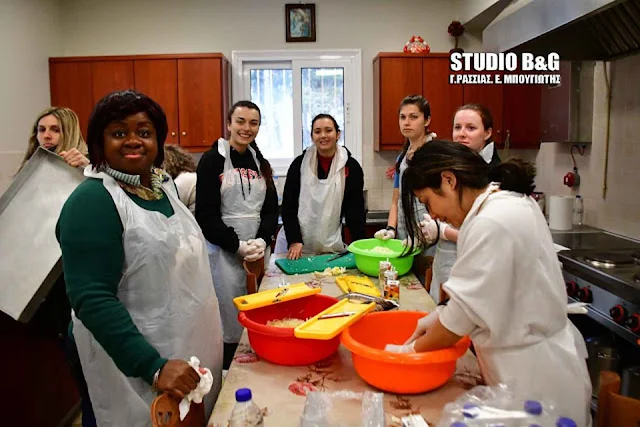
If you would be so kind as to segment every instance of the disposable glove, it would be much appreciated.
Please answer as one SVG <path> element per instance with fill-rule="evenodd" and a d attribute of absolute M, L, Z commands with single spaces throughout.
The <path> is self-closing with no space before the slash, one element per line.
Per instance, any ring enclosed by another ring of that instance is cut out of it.
<path fill-rule="evenodd" d="M 374 234 L 374 238 L 381 240 L 389 240 L 395 238 L 396 234 L 394 230 L 386 229 L 382 229 L 378 231 Z"/>
<path fill-rule="evenodd" d="M 421 231 L 427 242 L 429 244 L 433 243 L 437 238 L 438 236 L 438 225 L 436 221 L 426 212 L 423 216 L 424 219 L 419 224 Z M 443 225 L 441 222 L 441 228 Z"/>
<path fill-rule="evenodd" d="M 251 253 L 245 256 L 244 259 L 246 261 L 251 262 L 256 261 L 262 258 L 264 258 L 265 254 L 265 252 L 263 249 L 262 251 L 258 252 Z"/>
<path fill-rule="evenodd" d="M 412 344 L 401 345 L 387 344 L 384 349 L 385 351 L 395 353 L 415 353 L 415 349 L 414 348 L 415 342 L 410 343 Z"/>
<path fill-rule="evenodd" d="M 244 258 L 251 254 L 258 253 L 259 251 L 257 247 L 253 245 L 248 243 L 247 241 L 242 241 L 242 239 L 239 243 L 239 246 L 237 252 L 238 255 Z"/>
<path fill-rule="evenodd" d="M 246 242 L 251 245 L 256 246 L 259 250 L 264 252 L 266 249 L 266 245 L 267 247 L 265 240 L 261 238 L 256 238 L 258 239 L 251 239 Z"/>
<path fill-rule="evenodd" d="M 427 332 L 436 322 L 439 318 L 439 313 L 445 306 L 438 306 L 434 311 L 425 316 L 418 320 L 416 328 L 411 337 L 404 343 L 407 345 L 412 343 Z"/>

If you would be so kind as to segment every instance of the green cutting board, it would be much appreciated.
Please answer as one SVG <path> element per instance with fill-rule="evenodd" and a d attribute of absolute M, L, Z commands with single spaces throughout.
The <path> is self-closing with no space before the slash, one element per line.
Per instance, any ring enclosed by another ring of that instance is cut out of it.
<path fill-rule="evenodd" d="M 297 260 L 291 260 L 284 258 L 282 258 L 275 260 L 276 265 L 288 275 L 298 274 L 302 274 L 319 271 L 323 271 L 327 268 L 340 267 L 344 267 L 348 269 L 352 269 L 356 268 L 355 257 L 353 253 L 348 254 L 330 262 L 326 261 L 336 254 L 317 255 L 308 257 L 303 257 Z"/>

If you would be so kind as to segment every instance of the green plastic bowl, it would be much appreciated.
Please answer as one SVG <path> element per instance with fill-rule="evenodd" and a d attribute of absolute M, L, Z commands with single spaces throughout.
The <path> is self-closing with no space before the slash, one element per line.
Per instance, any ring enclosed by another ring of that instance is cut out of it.
<path fill-rule="evenodd" d="M 373 277 L 378 277 L 379 271 L 379 261 L 388 260 L 398 272 L 398 277 L 407 274 L 411 269 L 415 255 L 421 252 L 419 247 L 405 256 L 401 257 L 404 247 L 401 240 L 395 239 L 391 239 L 385 241 L 373 238 L 374 239 L 364 239 L 355 241 L 348 246 L 347 250 L 354 254 L 357 268 L 363 273 Z M 392 250 L 394 254 L 387 254 L 371 252 L 375 247 L 383 247 Z"/>

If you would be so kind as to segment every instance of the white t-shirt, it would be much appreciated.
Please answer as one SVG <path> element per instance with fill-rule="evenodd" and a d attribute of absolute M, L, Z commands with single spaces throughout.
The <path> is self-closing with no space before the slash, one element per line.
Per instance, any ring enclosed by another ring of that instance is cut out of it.
<path fill-rule="evenodd" d="M 174 182 L 177 188 L 179 197 L 182 202 L 188 207 L 191 213 L 195 215 L 196 189 L 197 174 L 194 172 L 183 172 L 175 178 Z"/>

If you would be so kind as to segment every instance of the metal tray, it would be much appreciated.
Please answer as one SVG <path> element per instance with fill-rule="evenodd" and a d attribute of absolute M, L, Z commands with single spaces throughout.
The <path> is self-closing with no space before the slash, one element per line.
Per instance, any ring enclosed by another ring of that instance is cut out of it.
<path fill-rule="evenodd" d="M 0 310 L 17 320 L 27 323 L 40 305 L 61 273 L 61 251 L 55 236 L 55 227 L 62 208 L 68 197 L 85 178 L 80 168 L 71 167 L 59 156 L 44 149 L 39 148 L 0 198 Z"/>

